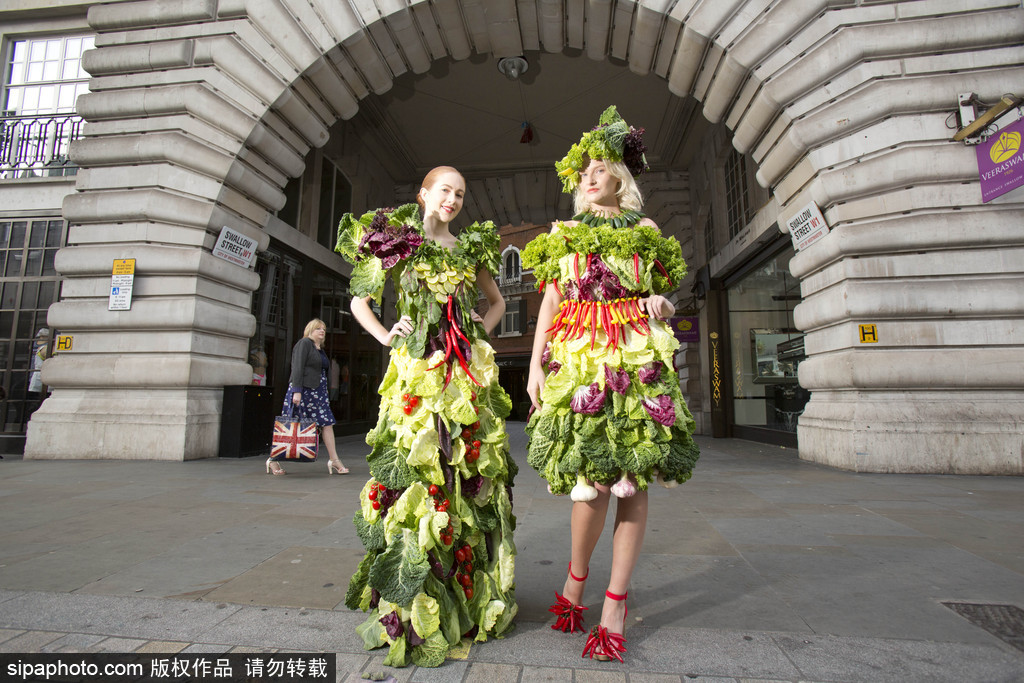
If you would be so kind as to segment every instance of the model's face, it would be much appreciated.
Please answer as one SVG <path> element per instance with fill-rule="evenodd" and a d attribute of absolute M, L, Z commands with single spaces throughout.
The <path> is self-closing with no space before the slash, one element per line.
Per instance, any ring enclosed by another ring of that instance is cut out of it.
<path fill-rule="evenodd" d="M 313 330 L 310 336 L 314 341 L 317 345 L 321 345 L 325 339 L 326 335 L 326 329 L 323 327 L 318 327 Z"/>
<path fill-rule="evenodd" d="M 451 171 L 440 174 L 431 188 L 421 188 L 420 195 L 424 203 L 425 217 L 434 217 L 442 222 L 447 223 L 454 219 L 462 208 L 465 192 L 465 182 L 460 174 Z"/>
<path fill-rule="evenodd" d="M 591 160 L 587 168 L 582 171 L 580 178 L 580 186 L 586 199 L 592 206 L 603 207 L 618 207 L 618 201 L 616 194 L 619 182 L 607 169 L 604 162 L 600 160 Z"/>

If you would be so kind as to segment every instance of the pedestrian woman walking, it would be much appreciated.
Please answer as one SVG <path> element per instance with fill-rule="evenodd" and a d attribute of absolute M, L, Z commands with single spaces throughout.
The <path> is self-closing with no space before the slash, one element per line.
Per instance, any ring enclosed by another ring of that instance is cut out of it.
<path fill-rule="evenodd" d="M 340 460 L 337 454 L 333 430 L 336 419 L 329 406 L 327 370 L 330 364 L 327 356 L 322 347 L 326 336 L 326 323 L 316 318 L 307 322 L 303 337 L 293 346 L 289 384 L 282 407 L 284 415 L 294 410 L 297 415 L 313 419 L 320 429 L 321 438 L 328 452 L 328 474 L 347 474 L 349 471 Z M 282 466 L 269 457 L 266 463 L 267 474 L 286 475 Z"/>
<path fill-rule="evenodd" d="M 647 485 L 656 480 L 671 486 L 688 480 L 700 452 L 691 437 L 696 425 L 682 398 L 673 358 L 679 344 L 664 321 L 676 311 L 664 294 L 674 289 L 686 272 L 677 240 L 661 236 L 656 224 L 641 213 L 642 198 L 633 177 L 646 169 L 641 130 L 632 129 L 611 106 L 602 116 L 598 127 L 585 133 L 556 166 L 564 191 L 574 193 L 576 216 L 533 240 L 523 253 L 523 265 L 532 268 L 544 294 L 533 344 L 527 390 L 535 410 L 528 423 L 528 460 L 556 495 L 571 493 L 571 560 L 563 590 L 549 610 L 558 618 L 552 628 L 565 632 L 584 631 L 582 598 L 593 552 L 601 534 L 612 495 L 617 498 L 610 574 L 599 624 L 591 629 L 582 656 L 623 661 L 627 590 L 642 546 L 648 513 Z"/>

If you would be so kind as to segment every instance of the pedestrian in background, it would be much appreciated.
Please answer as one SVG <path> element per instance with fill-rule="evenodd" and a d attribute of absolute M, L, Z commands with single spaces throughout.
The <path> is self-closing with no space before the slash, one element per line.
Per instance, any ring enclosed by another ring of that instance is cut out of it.
<path fill-rule="evenodd" d="M 336 419 L 330 408 L 328 392 L 328 373 L 330 362 L 322 347 L 326 336 L 326 324 L 321 320 L 315 318 L 307 323 L 303 337 L 293 347 L 291 362 L 291 372 L 282 412 L 288 415 L 293 409 L 297 416 L 313 419 L 320 429 L 321 439 L 328 452 L 328 474 L 347 474 L 349 471 L 340 460 L 337 454 L 333 430 Z M 267 473 L 277 475 L 287 474 L 280 464 L 268 458 L 266 465 Z"/>

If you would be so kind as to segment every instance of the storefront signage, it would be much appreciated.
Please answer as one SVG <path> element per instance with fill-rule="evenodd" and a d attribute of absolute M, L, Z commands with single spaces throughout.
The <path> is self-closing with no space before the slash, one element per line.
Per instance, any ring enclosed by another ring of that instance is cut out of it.
<path fill-rule="evenodd" d="M 699 316 L 677 316 L 669 319 L 669 323 L 676 338 L 681 343 L 696 343 L 700 341 L 699 328 Z"/>
<path fill-rule="evenodd" d="M 983 202 L 988 202 L 1024 184 L 1024 149 L 1021 144 L 1024 131 L 1024 118 L 1008 125 L 976 147 L 976 151 Z"/>
<path fill-rule="evenodd" d="M 130 310 L 131 304 L 135 265 L 135 259 L 116 259 L 113 263 L 111 284 L 108 302 L 108 311 Z"/>
<path fill-rule="evenodd" d="M 876 324 L 859 324 L 859 333 L 860 343 L 878 343 L 878 337 Z"/>
<path fill-rule="evenodd" d="M 229 228 L 228 226 L 224 226 L 213 249 L 213 255 L 245 268 L 251 266 L 255 258 L 258 241 Z"/>
<path fill-rule="evenodd" d="M 712 384 L 712 396 L 715 408 L 720 410 L 722 397 L 721 388 L 722 381 L 721 376 L 721 368 L 719 356 L 719 336 L 717 332 L 713 332 L 709 335 L 711 342 Z"/>
<path fill-rule="evenodd" d="M 58 335 L 55 342 L 54 351 L 71 351 L 73 344 L 73 335 Z"/>
<path fill-rule="evenodd" d="M 795 249 L 799 251 L 818 241 L 829 232 L 829 228 L 816 203 L 812 201 L 802 208 L 794 215 L 785 221 L 789 231 Z"/>

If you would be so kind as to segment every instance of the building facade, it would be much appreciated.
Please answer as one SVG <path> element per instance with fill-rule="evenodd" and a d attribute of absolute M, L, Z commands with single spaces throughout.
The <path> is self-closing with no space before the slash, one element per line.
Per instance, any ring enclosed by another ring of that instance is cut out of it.
<path fill-rule="evenodd" d="M 252 306 L 269 274 L 216 259 L 211 250 L 223 225 L 252 238 L 283 273 L 290 253 L 311 261 L 305 307 L 344 313 L 343 288 L 316 285 L 316 270 L 339 279 L 347 272 L 321 238 L 348 184 L 351 208 L 396 203 L 410 179 L 392 174 L 393 159 L 374 146 L 366 104 L 405 75 L 474 59 L 550 53 L 617 65 L 633 76 L 653 79 L 711 123 L 684 164 L 668 159 L 645 182 L 649 215 L 681 240 L 692 271 L 676 295 L 679 306 L 699 318 L 700 341 L 683 348 L 681 375 L 704 432 L 770 439 L 795 427 L 801 458 L 855 470 L 1021 474 L 1024 469 L 1024 240 L 1020 190 L 983 203 L 974 148 L 957 140 L 959 94 L 974 93 L 982 111 L 1021 87 L 1024 9 L 1010 0 L 885 2 L 693 0 L 671 4 L 435 0 L 374 4 L 278 0 L 135 0 L 107 3 L 15 1 L 0 12 L 6 63 L 13 64 L 14 42 L 45 34 L 64 37 L 93 37 L 95 48 L 79 50 L 89 89 L 75 104 L 85 127 L 67 155 L 75 176 L 0 179 L 0 194 L 30 197 L 3 204 L 0 220 L 11 222 L 7 251 L 19 249 L 14 222 L 61 223 L 52 269 L 12 274 L 21 296 L 12 322 L 8 372 L 25 374 L 44 299 L 23 298 L 26 284 L 61 281 L 59 297 L 48 307 L 47 328 L 73 342 L 45 362 L 40 377 L 51 392 L 27 424 L 26 458 L 101 457 L 181 459 L 216 455 L 224 387 L 250 384 L 259 325 L 278 345 L 294 334 L 259 319 Z M 497 166 L 470 176 L 470 195 L 483 195 L 497 182 L 503 224 L 543 224 L 569 214 L 564 201 L 534 199 L 541 172 Z M 787 252 L 786 220 L 813 201 L 832 230 L 806 250 Z M 307 216 L 283 217 L 297 177 L 307 192 L 335 181 L 326 159 L 346 180 Z M 110 312 L 111 263 L 121 258 L 135 261 L 132 309 Z M 528 305 L 510 307 L 508 332 L 530 317 Z M 354 373 L 361 346 L 349 341 L 346 353 Z"/>

